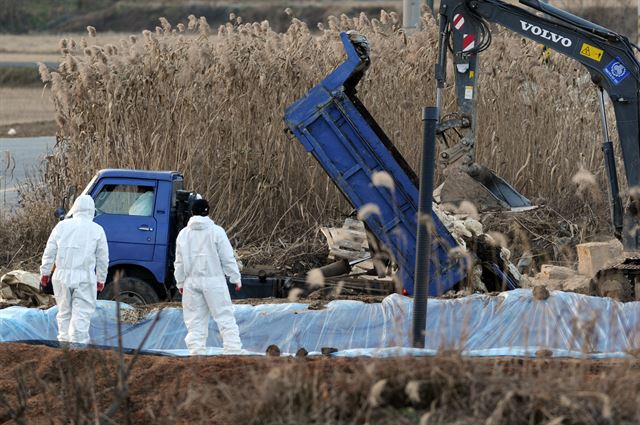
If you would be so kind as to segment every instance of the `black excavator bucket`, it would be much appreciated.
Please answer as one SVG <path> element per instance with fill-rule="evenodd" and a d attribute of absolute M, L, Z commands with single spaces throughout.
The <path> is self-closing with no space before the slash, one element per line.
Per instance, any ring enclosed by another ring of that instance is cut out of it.
<path fill-rule="evenodd" d="M 458 206 L 464 201 L 474 204 L 478 212 L 491 211 L 523 211 L 536 208 L 527 198 L 518 192 L 504 180 L 485 167 L 478 164 L 473 164 L 465 169 L 457 168 L 448 171 L 444 182 L 439 189 L 439 204 Z"/>

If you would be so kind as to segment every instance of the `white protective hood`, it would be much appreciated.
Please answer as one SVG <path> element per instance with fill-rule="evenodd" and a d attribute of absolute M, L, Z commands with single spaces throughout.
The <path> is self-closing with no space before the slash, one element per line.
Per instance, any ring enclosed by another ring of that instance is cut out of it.
<path fill-rule="evenodd" d="M 95 205 L 94 201 L 92 197 L 88 195 L 80 195 L 75 201 L 69 213 L 75 217 L 80 217 L 93 219 L 95 215 Z"/>

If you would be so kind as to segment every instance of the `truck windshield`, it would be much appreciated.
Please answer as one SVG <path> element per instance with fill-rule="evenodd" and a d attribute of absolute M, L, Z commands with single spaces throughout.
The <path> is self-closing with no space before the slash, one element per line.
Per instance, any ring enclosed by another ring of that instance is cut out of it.
<path fill-rule="evenodd" d="M 133 215 L 142 216 L 152 216 L 154 203 L 155 199 L 153 186 L 129 184 L 105 184 L 95 198 L 95 206 L 97 214 Z"/>

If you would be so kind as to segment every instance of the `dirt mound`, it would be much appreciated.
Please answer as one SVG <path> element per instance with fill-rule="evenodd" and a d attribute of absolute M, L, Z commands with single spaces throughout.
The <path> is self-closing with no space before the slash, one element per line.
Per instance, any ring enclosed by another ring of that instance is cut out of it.
<path fill-rule="evenodd" d="M 132 368 L 128 381 L 128 398 L 108 416 L 116 423 L 146 424 L 151 423 L 281 424 L 324 423 L 416 424 L 428 414 L 430 423 L 492 423 L 497 424 L 552 423 L 636 423 L 639 370 L 636 362 L 614 361 L 582 361 L 550 359 L 542 355 L 540 359 L 464 359 L 453 352 L 434 358 L 370 359 L 250 357 L 177 358 L 154 356 L 140 356 Z M 1 344 L 0 349 L 0 423 L 96 423 L 117 397 L 118 356 L 116 352 L 93 350 L 66 350 L 19 344 Z M 128 355 L 123 358 L 127 366 L 134 358 Z M 561 417 L 572 419 L 553 422 Z"/>

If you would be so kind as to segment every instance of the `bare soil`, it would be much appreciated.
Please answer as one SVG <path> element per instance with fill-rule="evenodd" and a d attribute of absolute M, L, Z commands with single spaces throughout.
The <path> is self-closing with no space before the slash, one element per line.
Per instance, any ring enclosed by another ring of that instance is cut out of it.
<path fill-rule="evenodd" d="M 563 359 L 463 358 L 452 352 L 433 358 L 353 359 L 329 358 L 228 357 L 182 358 L 140 355 L 130 372 L 126 402 L 109 417 L 116 423 L 145 424 L 149 423 L 174 424 L 201 423 L 228 424 L 318 424 L 322 423 L 419 424 L 428 415 L 428 423 L 490 424 L 574 424 L 637 423 L 640 413 L 638 403 L 640 372 L 637 361 L 584 361 Z M 69 350 L 9 343 L 0 345 L 0 423 L 96 423 L 96 418 L 108 410 L 118 393 L 115 388 L 118 365 L 118 353 L 98 350 Z M 123 361 L 128 365 L 134 357 L 126 354 Z"/>
<path fill-rule="evenodd" d="M 55 112 L 53 102 L 51 98 L 49 90 L 41 87 L 0 87 L 0 98 L 2 98 L 0 105 L 0 125 L 5 126 L 20 124 L 24 124 L 25 128 L 36 122 L 49 121 L 54 121 L 55 117 Z M 56 132 L 48 134 L 53 136 Z M 0 134 L 4 137 L 7 133 Z"/>

